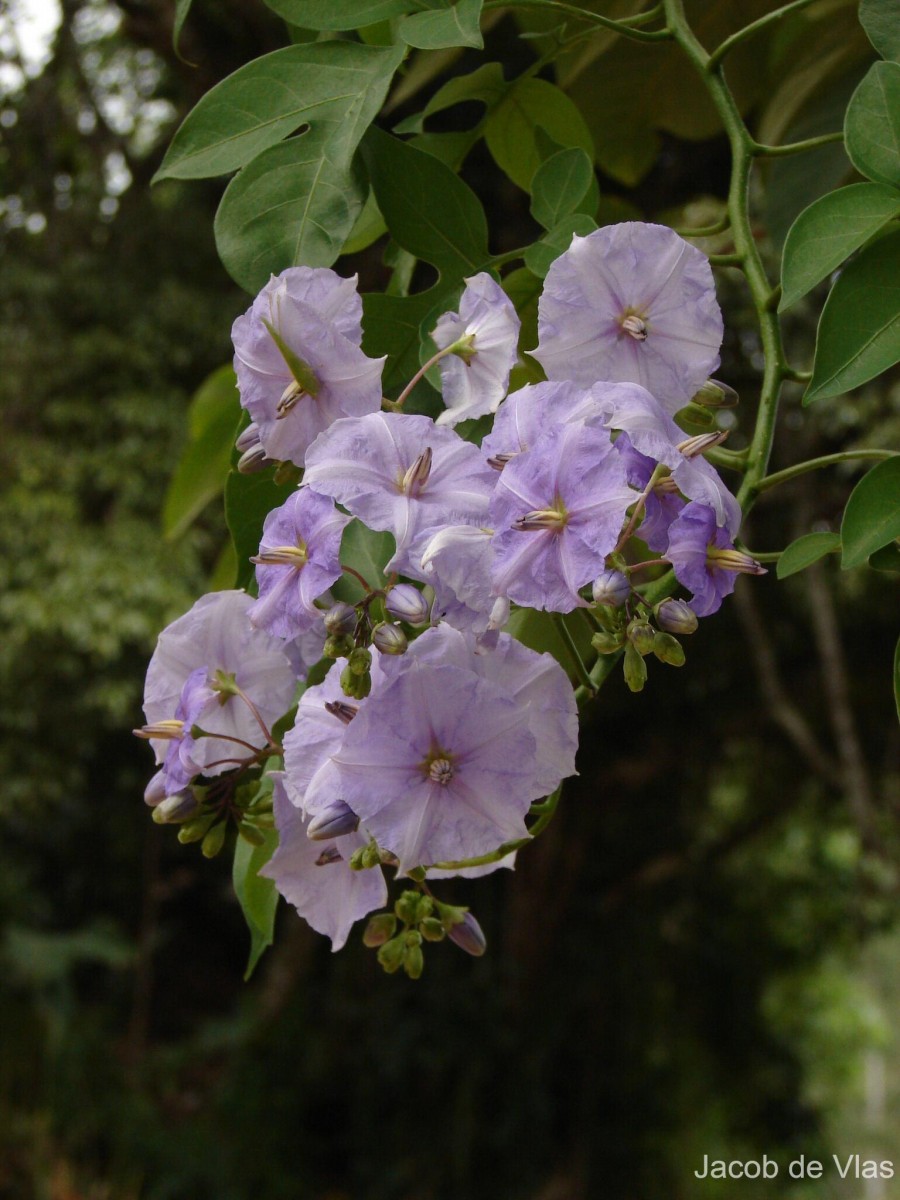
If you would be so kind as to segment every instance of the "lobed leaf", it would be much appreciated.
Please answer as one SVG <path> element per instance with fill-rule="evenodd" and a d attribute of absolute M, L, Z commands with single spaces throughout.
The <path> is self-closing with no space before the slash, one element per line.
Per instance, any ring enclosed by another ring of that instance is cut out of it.
<path fill-rule="evenodd" d="M 231 181 L 222 198 L 215 220 L 215 237 L 220 258 L 233 279 L 250 293 L 257 293 L 270 276 L 292 266 L 330 267 L 341 253 L 366 201 L 367 185 L 357 168 L 333 159 L 327 138 L 314 131 L 278 144 L 261 153 Z"/>
<path fill-rule="evenodd" d="M 829 532 L 813 532 L 797 539 L 786 548 L 777 562 L 776 573 L 778 579 L 786 578 L 801 571 L 828 554 L 841 550 L 841 535 Z"/>
<path fill-rule="evenodd" d="M 849 156 L 856 169 L 875 182 L 900 188 L 900 62 L 878 62 L 872 66 L 855 91 L 848 107 L 845 122 L 845 137 Z"/>
<path fill-rule="evenodd" d="M 789 231 L 784 248 L 782 271 L 782 296 L 778 311 L 787 309 L 833 271 L 852 253 L 859 248 L 890 221 L 900 215 L 900 192 L 881 184 L 867 182 L 850 185 L 817 200 L 800 214 Z"/>
<path fill-rule="evenodd" d="M 828 297 L 819 322 L 813 375 L 803 401 L 807 404 L 851 390 L 879 374 L 900 360 L 900 230 L 880 238 L 865 249 L 841 272 Z"/>
<path fill-rule="evenodd" d="M 900 454 L 881 462 L 863 476 L 854 488 L 846 505 L 841 527 L 842 556 L 841 569 L 850 569 L 863 563 L 873 554 L 900 537 Z"/>
<path fill-rule="evenodd" d="M 272 52 L 244 66 L 211 89 L 190 112 L 176 132 L 154 180 L 169 178 L 199 178 L 229 173 L 244 166 L 262 152 L 308 124 L 328 143 L 332 159 L 347 164 L 362 136 L 380 108 L 392 76 L 405 53 L 402 47 L 373 47 L 348 42 L 332 41 L 292 46 Z"/>

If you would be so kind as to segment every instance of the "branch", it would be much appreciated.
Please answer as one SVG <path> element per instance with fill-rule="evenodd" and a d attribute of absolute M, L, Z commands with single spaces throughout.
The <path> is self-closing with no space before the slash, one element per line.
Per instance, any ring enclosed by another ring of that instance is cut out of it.
<path fill-rule="evenodd" d="M 653 31 L 647 31 L 630 24 L 604 17 L 597 13 L 557 0 L 487 0 L 483 7 L 484 11 L 500 8 L 540 8 L 588 22 L 598 27 L 603 28 L 635 41 L 646 42 L 655 42 L 669 39 L 671 35 L 669 28 Z M 656 9 L 652 9 L 651 14 L 655 15 Z"/>
<path fill-rule="evenodd" d="M 812 471 L 846 461 L 861 460 L 879 460 L 896 457 L 898 452 L 879 449 L 861 449 L 850 451 L 840 452 L 805 461 L 769 475 L 760 480 L 756 487 L 757 493 L 761 493 L 790 480 Z"/>
<path fill-rule="evenodd" d="M 793 2 L 763 16 L 727 38 L 713 51 L 709 58 L 708 69 L 712 71 L 716 69 L 727 54 L 736 46 L 792 13 L 807 7 L 815 0 L 793 0 Z"/>
<path fill-rule="evenodd" d="M 841 130 L 779 146 L 771 146 L 752 141 L 751 146 L 751 152 L 754 156 L 783 157 L 805 152 L 826 145 L 844 141 L 844 135 Z"/>

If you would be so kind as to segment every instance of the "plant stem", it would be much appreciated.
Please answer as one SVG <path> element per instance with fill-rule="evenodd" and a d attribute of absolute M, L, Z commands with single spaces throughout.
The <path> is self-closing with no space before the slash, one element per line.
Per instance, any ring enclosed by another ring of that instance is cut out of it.
<path fill-rule="evenodd" d="M 653 42 L 667 39 L 671 36 L 668 28 L 654 31 L 647 31 L 630 24 L 604 17 L 599 14 L 556 0 L 487 0 L 483 7 L 484 11 L 500 8 L 539 8 L 557 12 L 561 15 L 572 17 L 588 22 L 598 27 L 604 28 L 636 41 Z"/>
<path fill-rule="evenodd" d="M 591 677 L 578 649 L 571 632 L 565 622 L 563 614 L 554 612 L 553 617 L 554 623 L 566 647 L 577 677 L 581 685 L 588 688 L 592 687 Z"/>
<path fill-rule="evenodd" d="M 778 146 L 765 145 L 754 141 L 751 142 L 751 152 L 754 156 L 777 157 L 783 157 L 805 152 L 826 145 L 844 141 L 844 135 L 842 131 L 833 132 Z"/>
<path fill-rule="evenodd" d="M 430 369 L 445 357 L 457 349 L 457 343 L 452 344 L 440 350 L 422 365 L 407 384 L 396 401 L 389 401 L 383 402 L 389 406 L 389 411 L 400 411 L 414 388 Z"/>
<path fill-rule="evenodd" d="M 880 460 L 896 457 L 898 452 L 879 449 L 861 449 L 835 453 L 796 464 L 761 479 L 756 487 L 756 492 L 761 493 L 806 473 L 842 462 L 857 460 Z"/>
<path fill-rule="evenodd" d="M 727 54 L 737 45 L 790 14 L 808 7 L 815 0 L 794 0 L 786 5 L 763 16 L 727 38 L 709 55 L 708 70 L 715 70 Z"/>

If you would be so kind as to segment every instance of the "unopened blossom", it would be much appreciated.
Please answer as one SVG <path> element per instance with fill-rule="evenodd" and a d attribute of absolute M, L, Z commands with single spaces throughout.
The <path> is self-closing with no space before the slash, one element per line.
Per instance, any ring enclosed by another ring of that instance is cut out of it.
<path fill-rule="evenodd" d="M 359 872 L 350 868 L 349 861 L 355 850 L 366 845 L 368 840 L 364 833 L 354 832 L 328 840 L 311 840 L 308 835 L 309 818 L 291 803 L 279 773 L 274 773 L 273 797 L 274 815 L 280 843 L 270 861 L 260 870 L 260 874 L 273 880 L 278 890 L 315 931 L 331 938 L 333 951 L 339 950 L 345 943 L 353 924 L 367 914 L 384 906 L 387 900 L 387 888 L 382 870 L 377 867 Z"/>
<path fill-rule="evenodd" d="M 454 430 L 438 427 L 426 416 L 391 413 L 377 413 L 338 422 L 320 436 L 309 450 L 304 485 L 335 499 L 372 529 L 391 532 L 396 540 L 396 553 L 387 568 L 403 570 L 407 564 L 416 564 L 414 551 L 431 531 L 449 524 L 485 525 L 496 474 L 483 461 L 479 448 L 459 437 Z"/>
<path fill-rule="evenodd" d="M 531 448 L 512 459 L 500 474 L 491 508 L 491 523 L 495 529 L 493 577 L 493 590 L 524 606 L 565 613 L 586 603 L 577 593 L 604 569 L 606 557 L 616 546 L 627 508 L 636 500 L 636 494 L 627 486 L 624 467 L 606 431 L 575 423 L 551 428 Z"/>
<path fill-rule="evenodd" d="M 307 448 L 323 430 L 340 418 L 376 412 L 382 404 L 381 375 L 384 359 L 371 359 L 361 351 L 361 303 L 354 278 L 346 280 L 327 268 L 292 267 L 269 280 L 248 311 L 234 322 L 231 334 L 235 349 L 234 363 L 241 402 L 257 427 L 259 444 L 267 458 L 303 466 Z"/>
<path fill-rule="evenodd" d="M 307 489 L 301 489 L 289 496 L 283 505 L 271 511 L 266 518 L 258 555 L 254 557 L 260 597 L 249 611 L 250 622 L 276 636 L 291 640 L 314 628 L 322 616 L 315 603 L 341 575 L 340 549 L 343 530 L 352 518 L 337 511 L 332 501 Z"/>
<path fill-rule="evenodd" d="M 607 405 L 603 404 L 604 388 L 612 385 L 600 385 L 585 388 L 568 381 L 556 381 L 526 385 L 509 396 L 497 411 L 491 432 L 482 440 L 482 452 L 494 469 L 501 469 L 511 457 L 529 448 L 542 434 L 555 425 L 576 422 L 599 423 L 606 414 Z"/>
<path fill-rule="evenodd" d="M 514 306 L 500 285 L 486 273 L 482 272 L 466 280 L 458 311 L 445 313 L 439 319 L 432 337 L 439 350 L 458 344 L 458 349 L 441 360 L 442 397 L 446 408 L 437 418 L 438 425 L 449 425 L 495 412 L 506 394 L 511 370 L 516 362 L 520 322 Z"/>
<path fill-rule="evenodd" d="M 524 819 L 531 803 L 543 793 L 537 767 L 535 740 L 528 727 L 528 713 L 508 693 L 469 670 L 420 662 L 407 656 L 399 661 L 396 674 L 354 718 L 334 759 L 339 769 L 342 796 L 381 847 L 397 856 L 401 873 L 418 866 L 466 859 L 493 852 L 505 842 L 528 835 Z"/>
<path fill-rule="evenodd" d="M 755 560 L 735 549 L 727 531 L 717 526 L 714 510 L 696 502 L 689 503 L 669 528 L 668 548 L 665 556 L 672 564 L 676 577 L 682 585 L 691 590 L 690 607 L 698 618 L 717 612 L 725 596 L 733 592 L 737 577 L 739 573 L 766 574 L 765 570 Z"/>
<path fill-rule="evenodd" d="M 713 442 L 722 435 L 711 435 L 696 439 L 688 437 L 676 424 L 652 395 L 640 386 L 622 385 L 615 397 L 610 397 L 610 411 L 605 423 L 609 429 L 625 431 L 628 441 L 621 444 L 620 452 L 631 446 L 651 464 L 651 473 L 657 464 L 668 468 L 668 474 L 680 493 L 689 499 L 706 505 L 714 510 L 717 524 L 724 527 L 733 537 L 741 524 L 741 511 L 736 499 L 727 488 L 716 470 L 699 452 L 707 440 Z M 641 483 L 636 461 L 629 457 L 629 483 L 642 489 L 649 482 L 650 474 Z M 665 497 L 666 491 L 664 487 L 657 490 L 657 497 Z M 639 535 L 647 542 L 646 530 Z M 648 519 L 653 519 L 652 507 L 648 512 Z"/>
<path fill-rule="evenodd" d="M 247 755 L 248 750 L 233 738 L 261 749 L 266 741 L 260 722 L 270 730 L 291 706 L 296 681 L 282 641 L 252 626 L 247 613 L 254 601 L 242 591 L 220 591 L 201 597 L 189 612 L 168 626 L 160 635 L 147 672 L 144 696 L 144 712 L 149 726 L 173 721 L 187 680 L 200 667 L 206 672 L 208 685 L 217 691 L 216 701 L 203 716 L 203 729 L 220 736 L 198 739 L 191 752 L 195 763 L 205 774 L 219 774 L 235 764 L 219 761 Z M 168 747 L 168 741 L 150 737 L 158 763 L 163 763 Z"/>
<path fill-rule="evenodd" d="M 724 327 L 708 258 L 667 227 L 640 222 L 628 222 L 601 228 L 584 237 L 575 236 L 569 249 L 551 264 L 539 304 L 539 346 L 532 352 L 552 380 L 571 380 L 586 387 L 597 380 L 628 381 L 644 385 L 672 414 L 688 402 L 718 365 Z"/>

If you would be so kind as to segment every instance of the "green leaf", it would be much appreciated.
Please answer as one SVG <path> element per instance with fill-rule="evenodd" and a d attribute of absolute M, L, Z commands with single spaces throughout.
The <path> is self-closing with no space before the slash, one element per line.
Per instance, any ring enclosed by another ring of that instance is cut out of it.
<path fill-rule="evenodd" d="M 570 652 L 558 630 L 554 614 L 547 612 L 525 609 L 516 609 L 505 628 L 512 636 L 530 648 L 540 653 L 550 653 L 560 664 L 570 677 L 575 676 Z M 582 659 L 590 661 L 594 655 L 590 643 L 591 634 L 586 621 L 569 617 L 566 623 Z"/>
<path fill-rule="evenodd" d="M 881 373 L 900 359 L 900 231 L 884 236 L 868 246 L 839 275 L 828 297 L 819 322 L 813 375 L 804 398 L 804 405 L 849 391 Z"/>
<path fill-rule="evenodd" d="M 585 236 L 597 228 L 597 224 L 593 219 L 582 213 L 570 213 L 542 238 L 527 249 L 524 256 L 526 266 L 535 275 L 544 278 L 553 262 L 570 247 L 574 235 Z"/>
<path fill-rule="evenodd" d="M 863 563 L 868 557 L 900 536 L 900 454 L 878 464 L 857 483 L 848 500 L 841 525 L 842 556 L 841 569 L 850 569 Z"/>
<path fill-rule="evenodd" d="M 568 148 L 557 152 L 540 164 L 533 177 L 532 186 L 531 214 L 547 230 L 553 229 L 566 216 L 576 210 L 588 192 L 591 184 L 595 179 L 593 164 L 587 154 L 579 148 Z"/>
<path fill-rule="evenodd" d="M 826 532 L 815 532 L 800 537 L 786 548 L 777 562 L 776 573 L 778 579 L 782 579 L 799 572 L 828 554 L 836 552 L 841 549 L 841 537 L 837 534 Z"/>
<path fill-rule="evenodd" d="M 406 17 L 399 23 L 398 34 L 409 45 L 422 49 L 439 49 L 449 47 L 464 46 L 481 50 L 484 45 L 480 30 L 480 20 L 483 0 L 459 0 L 454 4 L 445 3 L 443 7 L 434 6 L 434 11 L 417 13 Z"/>
<path fill-rule="evenodd" d="M 437 267 L 442 273 L 458 279 L 481 269 L 488 258 L 487 223 L 482 206 L 475 194 L 452 170 L 433 156 L 373 127 L 367 134 L 362 147 L 372 186 L 382 213 L 393 238 L 403 249 Z"/>
<path fill-rule="evenodd" d="M 472 100 L 482 101 L 490 107 L 499 102 L 510 88 L 504 78 L 502 68 L 499 63 L 491 62 L 486 64 L 467 74 L 454 77 L 442 86 L 428 102 L 420 117 L 425 118 L 459 103 Z"/>
<path fill-rule="evenodd" d="M 820 198 L 802 212 L 789 231 L 784 248 L 782 272 L 782 296 L 778 311 L 784 311 L 833 271 L 850 255 L 891 220 L 900 214 L 900 192 L 880 184 L 867 182 L 854 184 Z"/>
<path fill-rule="evenodd" d="M 345 529 L 342 540 L 340 558 L 342 565 L 354 568 L 376 589 L 383 585 L 385 566 L 395 552 L 396 545 L 393 536 L 387 532 L 375 532 L 355 518 Z M 365 592 L 360 582 L 351 575 L 342 575 L 331 590 L 336 599 L 351 603 L 355 603 L 364 597 Z"/>
<path fill-rule="evenodd" d="M 296 483 L 276 484 L 269 471 L 245 475 L 233 470 L 225 483 L 225 513 L 226 523 L 231 534 L 238 565 L 235 587 L 247 587 L 253 579 L 254 569 L 249 557 L 258 553 L 265 518 L 272 509 L 281 505 L 296 488 Z"/>
<path fill-rule="evenodd" d="M 882 58 L 900 62 L 900 14 L 895 0 L 861 0 L 859 11 L 859 20 L 873 46 Z"/>
<path fill-rule="evenodd" d="M 163 507 L 163 531 L 168 540 L 178 538 L 190 525 L 208 503 L 222 492 L 228 474 L 240 412 L 239 400 L 234 372 L 229 364 L 213 372 L 196 392 L 189 410 L 189 439 L 168 487 Z"/>
<path fill-rule="evenodd" d="M 868 565 L 873 569 L 889 573 L 900 573 L 900 545 L 895 541 L 883 547 L 868 558 Z"/>
<path fill-rule="evenodd" d="M 876 182 L 900 188 L 900 63 L 880 62 L 873 65 L 856 90 L 847 109 L 845 125 L 845 135 L 848 154 L 856 169 Z"/>
<path fill-rule="evenodd" d="M 373 192 L 369 189 L 365 203 L 343 247 L 342 254 L 353 254 L 365 249 L 387 232 L 387 228 L 378 206 Z"/>
<path fill-rule="evenodd" d="M 365 203 L 367 187 L 360 174 L 350 166 L 333 160 L 327 140 L 317 133 L 310 132 L 270 148 L 259 155 L 231 181 L 222 198 L 215 220 L 216 245 L 222 262 L 234 280 L 252 294 L 259 291 L 271 275 L 293 266 L 329 267 L 336 261 Z"/>
<path fill-rule="evenodd" d="M 279 897 L 274 881 L 260 876 L 259 871 L 270 860 L 278 845 L 277 832 L 272 831 L 261 831 L 264 840 L 260 846 L 252 846 L 239 835 L 236 840 L 232 875 L 234 889 L 250 932 L 251 946 L 247 967 L 244 976 L 245 981 L 250 978 L 262 954 L 274 941 L 274 923 Z"/>
<path fill-rule="evenodd" d="M 175 15 L 173 23 L 172 45 L 176 55 L 180 58 L 182 57 L 179 50 L 179 42 L 183 27 L 192 5 L 192 0 L 176 0 Z"/>
<path fill-rule="evenodd" d="M 535 173 L 543 160 L 536 142 L 536 127 L 543 127 L 555 141 L 564 147 L 580 147 L 593 162 L 594 148 L 592 137 L 579 110 L 563 91 L 546 81 L 533 78 L 525 78 L 511 87 L 506 95 L 490 110 L 485 123 L 485 136 L 488 147 L 497 164 L 522 190 L 529 191 Z"/>
<path fill-rule="evenodd" d="M 439 299 L 451 289 L 438 287 L 409 297 L 402 297 L 375 293 L 363 295 L 364 319 L 363 350 L 371 357 L 389 356 L 382 378 L 385 394 L 392 395 L 400 391 L 419 368 L 420 331 L 421 323 Z"/>
<path fill-rule="evenodd" d="M 408 12 L 418 7 L 416 0 L 336 0 L 266 0 L 267 6 L 290 23 L 317 30 L 344 31 L 358 29 Z"/>
<path fill-rule="evenodd" d="M 240 167 L 307 124 L 329 145 L 331 160 L 348 164 L 357 144 L 381 106 L 390 80 L 404 53 L 402 47 L 380 48 L 339 41 L 291 46 L 266 55 L 246 65 L 212 88 L 188 115 L 176 132 L 155 178 L 199 178 L 228 173 Z"/>
<path fill-rule="evenodd" d="M 894 655 L 893 674 L 894 695 L 898 716 L 900 720 L 900 640 L 898 640 Z"/>

